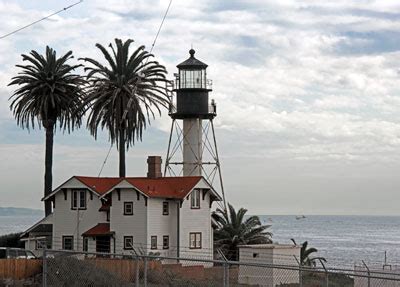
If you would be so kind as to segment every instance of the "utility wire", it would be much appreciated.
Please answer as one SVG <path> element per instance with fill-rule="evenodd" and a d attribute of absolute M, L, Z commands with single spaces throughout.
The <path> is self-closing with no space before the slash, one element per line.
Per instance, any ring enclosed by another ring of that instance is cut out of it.
<path fill-rule="evenodd" d="M 111 151 L 113 144 L 111 144 L 105 159 L 99 172 L 98 176 L 99 178 L 107 161 Z"/>
<path fill-rule="evenodd" d="M 151 53 L 154 47 L 160 33 L 162 27 L 169 11 L 170 7 L 172 3 L 172 0 L 170 0 L 169 4 L 164 15 L 161 23 L 158 30 L 154 40 L 151 47 L 150 52 Z"/>
<path fill-rule="evenodd" d="M 166 18 L 169 11 L 170 7 L 172 3 L 172 0 L 170 0 L 170 1 L 163 17 L 155 37 L 153 42 L 149 53 L 151 54 L 155 45 L 161 30 Z M 129 110 L 132 104 L 134 98 L 130 97 L 125 110 L 124 111 L 122 118 L 122 122 L 125 120 L 128 112 L 128 108 Z M 141 82 L 143 76 L 145 75 L 142 73 L 140 71 L 138 76 L 139 76 L 134 88 L 133 93 L 134 94 L 136 93 L 137 87 Z M 144 65 L 146 65 L 148 63 L 149 57 L 147 57 Z"/>
<path fill-rule="evenodd" d="M 36 24 L 51 17 L 69 9 L 83 2 L 83 0 L 80 1 L 75 3 L 49 15 L 31 23 L 18 29 L 11 32 L 2 36 L 0 36 L 0 40 L 5 38 L 16 33 L 20 31 Z"/>

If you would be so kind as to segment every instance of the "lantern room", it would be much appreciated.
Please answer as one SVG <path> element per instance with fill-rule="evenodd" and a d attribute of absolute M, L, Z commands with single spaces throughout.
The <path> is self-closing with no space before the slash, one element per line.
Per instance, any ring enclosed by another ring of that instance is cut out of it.
<path fill-rule="evenodd" d="M 191 49 L 189 52 L 190 56 L 187 60 L 177 65 L 178 71 L 175 75 L 175 81 L 174 90 L 176 94 L 170 115 L 175 118 L 204 118 L 209 116 L 215 114 L 215 105 L 209 106 L 209 93 L 211 90 L 211 80 L 208 80 L 206 70 L 208 65 L 195 58 L 195 50 Z"/>
<path fill-rule="evenodd" d="M 190 58 L 185 61 L 177 66 L 179 70 L 177 81 L 178 87 L 176 88 L 183 89 L 207 89 L 206 69 L 208 65 L 200 61 L 194 57 L 195 50 L 191 49 L 189 52 Z"/>

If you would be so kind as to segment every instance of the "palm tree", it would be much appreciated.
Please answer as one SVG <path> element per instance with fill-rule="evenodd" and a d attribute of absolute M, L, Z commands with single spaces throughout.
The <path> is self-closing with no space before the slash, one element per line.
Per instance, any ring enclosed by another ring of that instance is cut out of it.
<path fill-rule="evenodd" d="M 15 65 L 22 70 L 16 75 L 8 85 L 17 85 L 19 86 L 10 98 L 11 102 L 10 107 L 19 126 L 29 129 L 35 127 L 35 122 L 37 122 L 39 128 L 43 126 L 46 132 L 45 163 L 44 194 L 46 196 L 50 194 L 52 190 L 53 139 L 55 130 L 58 122 L 61 130 L 69 132 L 80 125 L 82 113 L 82 99 L 83 91 L 80 86 L 85 82 L 82 77 L 71 72 L 81 65 L 70 65 L 66 62 L 73 58 L 71 50 L 61 57 L 57 58 L 56 51 L 46 46 L 46 55 L 41 55 L 37 52 L 32 50 L 29 55 L 22 55 L 23 61 L 27 61 L 28 65 Z M 51 201 L 45 201 L 45 216 L 51 214 Z"/>
<path fill-rule="evenodd" d="M 308 248 L 308 242 L 306 241 L 301 244 L 300 257 L 300 264 L 304 266 L 315 266 L 317 261 L 320 260 L 324 262 L 328 262 L 327 261 L 325 258 L 321 257 L 310 257 L 311 254 L 318 252 L 318 251 L 316 248 L 312 247 Z M 293 239 L 291 239 L 292 242 L 296 245 L 297 245 L 295 240 Z"/>
<path fill-rule="evenodd" d="M 237 212 L 231 204 L 228 204 L 229 213 L 227 210 L 218 209 L 211 215 L 214 223 L 214 244 L 216 248 L 220 248 L 228 260 L 237 261 L 238 259 L 238 245 L 255 244 L 261 244 L 272 243 L 271 236 L 273 235 L 265 230 L 270 226 L 262 225 L 258 216 L 252 216 L 245 218 L 248 209 L 240 208 Z"/>
<path fill-rule="evenodd" d="M 154 56 L 144 50 L 144 46 L 140 46 L 132 54 L 128 51 L 133 40 L 129 39 L 123 43 L 121 39 L 115 39 L 115 47 L 110 43 L 111 54 L 101 44 L 95 44 L 106 60 L 104 64 L 90 58 L 83 58 L 83 60 L 91 64 L 91 67 L 86 67 L 84 71 L 88 71 L 87 78 L 90 84 L 85 102 L 91 109 L 87 124 L 92 135 L 97 138 L 98 127 L 105 128 L 109 131 L 109 138 L 112 144 L 116 141 L 119 151 L 119 177 L 126 177 L 125 158 L 125 149 L 134 144 L 135 139 L 141 140 L 143 130 L 150 121 L 150 117 L 155 118 L 153 107 L 161 115 L 160 107 L 168 107 L 169 103 L 166 89 L 161 84 L 166 82 L 166 68 L 155 61 L 149 59 Z"/>

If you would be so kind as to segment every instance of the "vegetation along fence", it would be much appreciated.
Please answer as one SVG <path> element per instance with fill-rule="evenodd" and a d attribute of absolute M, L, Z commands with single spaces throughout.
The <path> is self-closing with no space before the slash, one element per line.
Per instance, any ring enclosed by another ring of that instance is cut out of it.
<path fill-rule="evenodd" d="M 42 258 L 33 260 L 21 259 L 0 259 L 0 286 L 126 286 L 143 286 L 147 287 L 166 286 L 257 286 L 280 287 L 364 287 L 391 287 L 400 286 L 400 275 L 394 268 L 390 271 L 376 269 L 372 270 L 357 266 L 353 269 L 310 267 L 291 265 L 266 264 L 259 262 L 242 262 L 154 256 L 93 253 L 65 251 L 44 250 Z"/>

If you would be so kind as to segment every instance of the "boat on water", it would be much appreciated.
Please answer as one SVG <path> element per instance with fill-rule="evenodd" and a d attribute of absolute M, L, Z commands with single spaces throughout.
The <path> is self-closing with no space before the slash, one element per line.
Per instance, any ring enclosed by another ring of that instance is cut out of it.
<path fill-rule="evenodd" d="M 307 217 L 304 215 L 300 215 L 302 216 L 296 216 L 296 220 L 299 220 L 304 219 Z"/>

